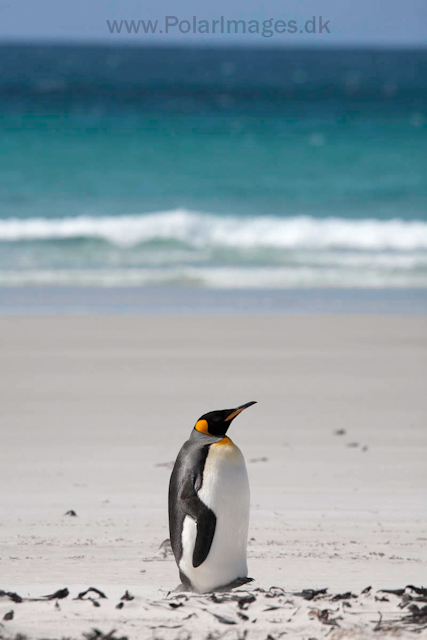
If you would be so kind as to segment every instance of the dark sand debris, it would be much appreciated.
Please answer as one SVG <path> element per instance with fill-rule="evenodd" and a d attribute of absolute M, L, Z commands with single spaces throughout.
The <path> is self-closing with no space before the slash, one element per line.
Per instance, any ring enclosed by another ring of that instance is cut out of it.
<path fill-rule="evenodd" d="M 47 600 L 61 599 L 65 598 L 69 595 L 69 591 L 66 587 L 62 589 L 58 590 L 52 594 L 42 596 L 42 599 Z"/>
<path fill-rule="evenodd" d="M 107 597 L 103 592 L 98 589 L 93 587 L 89 587 L 86 591 L 79 593 L 76 599 L 74 600 L 79 600 L 83 599 L 90 593 L 94 593 L 99 596 L 99 598 L 103 599 L 107 599 Z M 90 599 L 92 598 L 87 598 Z"/>

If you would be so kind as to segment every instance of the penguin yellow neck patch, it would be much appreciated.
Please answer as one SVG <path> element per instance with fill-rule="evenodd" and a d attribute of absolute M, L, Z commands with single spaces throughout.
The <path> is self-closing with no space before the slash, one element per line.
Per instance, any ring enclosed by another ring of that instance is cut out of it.
<path fill-rule="evenodd" d="M 202 433 L 209 435 L 208 426 L 208 424 L 206 420 L 200 420 L 196 422 L 195 428 L 196 430 Z"/>

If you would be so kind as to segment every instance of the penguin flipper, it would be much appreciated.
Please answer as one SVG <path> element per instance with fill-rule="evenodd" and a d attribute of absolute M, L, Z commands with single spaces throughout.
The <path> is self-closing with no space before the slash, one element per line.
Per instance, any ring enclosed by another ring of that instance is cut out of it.
<path fill-rule="evenodd" d="M 206 559 L 209 553 L 214 537 L 216 525 L 216 517 L 212 510 L 211 510 L 205 506 L 206 511 L 197 521 L 197 535 L 194 548 L 192 564 L 195 568 L 201 565 Z"/>
<path fill-rule="evenodd" d="M 193 552 L 192 565 L 196 568 L 202 564 L 206 559 L 209 553 L 214 537 L 216 526 L 216 517 L 213 511 L 202 502 L 198 496 L 196 490 L 197 482 L 196 478 L 188 478 L 183 486 L 181 496 L 182 500 L 185 505 L 186 514 L 192 518 L 196 523 L 197 527 L 197 534 Z"/>

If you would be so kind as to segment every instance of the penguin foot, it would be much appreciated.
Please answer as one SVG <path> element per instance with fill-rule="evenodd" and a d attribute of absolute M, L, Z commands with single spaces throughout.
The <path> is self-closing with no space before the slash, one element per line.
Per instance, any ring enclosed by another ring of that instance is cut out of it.
<path fill-rule="evenodd" d="M 230 591 L 233 589 L 243 586 L 243 585 L 251 582 L 255 580 L 254 579 L 249 577 L 241 577 L 243 578 L 238 578 L 228 584 L 214 589 L 213 591 L 218 592 L 225 592 Z"/>
<path fill-rule="evenodd" d="M 214 588 L 209 591 L 203 592 L 199 592 L 191 583 L 181 571 L 180 575 L 182 582 L 177 587 L 170 592 L 175 594 L 178 593 L 188 592 L 197 593 L 207 593 L 224 592 L 228 592 L 234 589 L 242 586 L 246 584 L 254 581 L 254 579 L 249 577 L 244 577 L 238 578 L 231 582 L 225 585 Z"/>

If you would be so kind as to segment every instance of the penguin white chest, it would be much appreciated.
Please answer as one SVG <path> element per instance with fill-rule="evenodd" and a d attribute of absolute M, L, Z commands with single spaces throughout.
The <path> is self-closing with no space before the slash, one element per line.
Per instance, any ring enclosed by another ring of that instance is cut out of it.
<path fill-rule="evenodd" d="M 216 517 L 215 533 L 211 547 L 206 559 L 198 568 L 193 567 L 192 558 L 197 532 L 197 526 L 194 520 L 188 516 L 185 519 L 183 529 L 183 553 L 180 563 L 180 568 L 191 581 L 194 587 L 200 592 L 209 591 L 221 586 L 227 585 L 238 578 L 247 577 L 247 562 L 246 558 L 250 502 L 249 482 L 245 463 L 241 450 L 226 436 L 219 443 L 210 446 L 204 469 L 202 485 L 198 493 L 200 500 L 213 511 Z"/>

